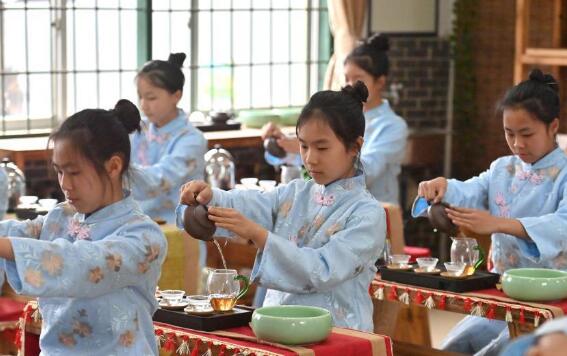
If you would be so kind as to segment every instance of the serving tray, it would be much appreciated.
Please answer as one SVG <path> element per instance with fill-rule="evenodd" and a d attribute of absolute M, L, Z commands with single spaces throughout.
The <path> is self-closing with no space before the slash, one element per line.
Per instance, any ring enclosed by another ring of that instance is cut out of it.
<path fill-rule="evenodd" d="M 383 267 L 380 269 L 381 279 L 387 281 L 391 281 L 416 286 L 455 292 L 466 292 L 478 290 L 494 288 L 499 281 L 500 275 L 484 271 L 476 271 L 474 275 L 463 279 L 448 278 L 440 275 L 422 274 L 416 273 L 412 270 L 396 270 Z"/>
<path fill-rule="evenodd" d="M 231 312 L 215 313 L 208 315 L 201 315 L 189 314 L 181 310 L 170 310 L 159 308 L 155 313 L 153 317 L 154 321 L 166 323 L 180 327 L 204 331 L 210 331 L 242 326 L 248 325 L 251 320 L 253 308 L 247 308 L 243 306 L 235 306 Z"/>

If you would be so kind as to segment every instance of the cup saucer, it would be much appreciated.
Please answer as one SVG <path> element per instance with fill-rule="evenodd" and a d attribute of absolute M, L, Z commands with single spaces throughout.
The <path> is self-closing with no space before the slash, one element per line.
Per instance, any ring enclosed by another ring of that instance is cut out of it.
<path fill-rule="evenodd" d="M 469 277 L 471 277 L 470 276 L 462 274 L 460 275 L 454 275 L 450 273 L 445 271 L 440 273 L 441 276 L 444 277 L 452 279 L 465 279 Z"/>
<path fill-rule="evenodd" d="M 183 310 L 185 313 L 195 315 L 210 315 L 214 313 L 215 312 L 212 307 L 204 309 L 196 309 L 190 305 L 187 305 Z"/>
<path fill-rule="evenodd" d="M 423 268 L 419 268 L 419 267 L 414 269 L 414 272 L 420 274 L 425 274 L 434 275 L 442 273 L 440 272 L 442 271 L 438 268 L 436 268 L 432 270 L 427 270 Z"/>
<path fill-rule="evenodd" d="M 188 306 L 189 304 L 185 297 L 179 302 L 172 303 L 167 301 L 163 298 L 158 299 L 158 304 L 160 308 L 170 310 L 181 310 Z"/>
<path fill-rule="evenodd" d="M 386 268 L 394 270 L 409 270 L 413 268 L 412 265 L 408 264 L 390 264 L 386 265 Z"/>

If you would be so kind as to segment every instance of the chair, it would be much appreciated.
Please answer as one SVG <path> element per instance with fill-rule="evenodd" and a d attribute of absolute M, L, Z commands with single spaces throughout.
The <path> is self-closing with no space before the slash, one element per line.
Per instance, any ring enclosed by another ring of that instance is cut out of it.
<path fill-rule="evenodd" d="M 431 339 L 429 327 L 429 318 L 428 311 L 425 307 L 421 307 L 414 304 L 406 305 L 396 301 L 391 301 L 385 300 L 381 301 L 373 299 L 374 308 L 373 317 L 375 333 L 391 336 L 395 341 L 421 345 L 429 347 L 431 344 Z M 386 213 L 387 230 L 385 235 L 391 240 L 391 250 L 393 254 L 407 253 L 409 251 L 405 245 L 403 233 L 403 222 L 401 210 L 399 206 L 394 204 L 382 203 Z M 427 249 L 427 255 L 431 255 L 429 249 Z M 412 255 L 414 259 L 420 256 Z M 412 333 L 407 331 L 412 329 Z"/>
<path fill-rule="evenodd" d="M 382 203 L 386 213 L 387 229 L 387 237 L 390 241 L 391 247 L 391 252 L 394 254 L 405 254 L 410 255 L 410 262 L 414 263 L 416 258 L 423 257 L 431 257 L 431 250 L 425 247 L 411 246 L 406 246 L 404 237 L 402 212 L 400 206 L 389 203 Z"/>

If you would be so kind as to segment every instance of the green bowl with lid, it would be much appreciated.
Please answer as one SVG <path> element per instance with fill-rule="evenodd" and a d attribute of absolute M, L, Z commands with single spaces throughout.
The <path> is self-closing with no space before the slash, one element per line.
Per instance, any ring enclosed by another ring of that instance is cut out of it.
<path fill-rule="evenodd" d="M 256 309 L 252 315 L 251 326 L 257 338 L 266 341 L 289 345 L 293 345 L 310 344 L 320 342 L 326 339 L 330 333 L 332 328 L 332 319 L 330 313 L 325 309 L 311 306 L 293 305 L 282 305 L 280 306 L 269 306 Z"/>
<path fill-rule="evenodd" d="M 547 301 L 567 298 L 567 272 L 559 270 L 539 268 L 519 268 L 507 270 L 502 276 L 502 288 L 505 294 L 514 299 L 526 301 Z"/>

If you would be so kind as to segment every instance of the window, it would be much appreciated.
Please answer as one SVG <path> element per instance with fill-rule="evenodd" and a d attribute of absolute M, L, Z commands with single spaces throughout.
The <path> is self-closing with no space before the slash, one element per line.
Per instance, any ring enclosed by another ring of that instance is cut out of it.
<path fill-rule="evenodd" d="M 233 110 L 298 106 L 304 105 L 310 94 L 321 88 L 325 68 L 330 56 L 330 38 L 325 0 L 46 0 L 0 0 L 0 88 L 3 94 L 0 100 L 0 135 L 4 137 L 47 133 L 62 119 L 79 110 L 91 107 L 111 108 L 120 97 L 138 102 L 134 79 L 137 69 L 150 59 L 166 59 L 170 52 L 185 52 L 188 56 L 184 66 L 186 81 L 181 107 L 187 111 L 219 109 Z"/>

